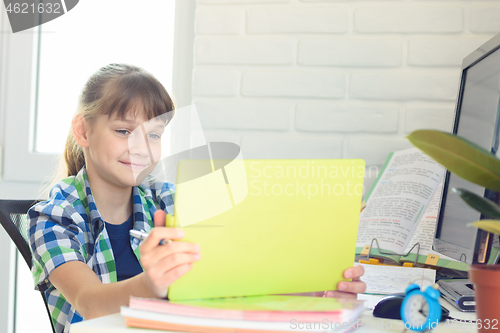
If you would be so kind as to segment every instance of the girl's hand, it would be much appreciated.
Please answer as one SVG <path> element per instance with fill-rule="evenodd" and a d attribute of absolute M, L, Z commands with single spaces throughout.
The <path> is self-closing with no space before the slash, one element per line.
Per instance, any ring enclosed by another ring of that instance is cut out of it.
<path fill-rule="evenodd" d="M 337 284 L 338 290 L 328 291 L 315 292 L 303 293 L 287 294 L 285 295 L 300 296 L 325 297 L 344 298 L 352 298 L 356 299 L 358 293 L 364 293 L 366 289 L 366 284 L 359 279 L 364 273 L 364 269 L 361 265 L 357 265 L 346 269 L 343 274 L 344 278 L 348 279 L 352 279 L 352 281 L 342 281 Z"/>
<path fill-rule="evenodd" d="M 176 240 L 184 238 L 184 233 L 181 229 L 165 227 L 165 221 L 166 213 L 162 210 L 157 210 L 154 215 L 154 227 L 148 236 L 139 247 L 140 251 L 141 261 L 144 271 L 145 286 L 158 297 L 163 298 L 167 296 L 168 288 L 172 283 L 185 274 L 192 268 L 193 262 L 197 261 L 201 258 L 199 245 L 187 242 L 171 242 L 161 246 L 159 241 Z"/>
<path fill-rule="evenodd" d="M 324 297 L 347 298 L 352 298 L 356 299 L 358 293 L 364 293 L 366 289 L 366 285 L 365 282 L 361 281 L 360 278 L 364 273 L 364 268 L 360 265 L 356 265 L 346 269 L 343 274 L 344 278 L 348 279 L 352 279 L 352 281 L 342 281 L 337 284 L 337 290 L 333 291 L 327 291 L 324 293 Z"/>

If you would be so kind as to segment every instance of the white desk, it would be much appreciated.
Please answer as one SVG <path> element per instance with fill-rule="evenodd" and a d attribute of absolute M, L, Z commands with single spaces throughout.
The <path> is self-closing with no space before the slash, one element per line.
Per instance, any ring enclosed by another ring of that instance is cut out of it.
<path fill-rule="evenodd" d="M 119 314 L 115 314 L 82 322 L 71 325 L 70 333 L 154 333 L 155 330 L 132 328 L 126 327 L 124 318 Z M 373 317 L 371 309 L 367 309 L 360 318 L 364 325 L 361 326 L 353 332 L 366 333 L 379 333 L 394 332 L 403 333 L 403 322 L 399 320 L 392 320 Z M 448 321 L 439 324 L 433 332 L 440 333 L 451 333 L 460 332 L 462 333 L 477 332 L 475 324 L 461 323 L 452 323 Z M 450 317 L 466 320 L 475 320 L 475 313 L 466 313 L 456 310 L 452 305 L 441 299 L 443 304 L 450 312 Z"/>

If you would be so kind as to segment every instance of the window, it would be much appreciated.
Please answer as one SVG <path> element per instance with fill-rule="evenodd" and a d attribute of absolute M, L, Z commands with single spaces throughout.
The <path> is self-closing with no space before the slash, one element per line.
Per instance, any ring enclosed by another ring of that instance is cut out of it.
<path fill-rule="evenodd" d="M 4 103 L 5 124 L 4 135 L 4 162 L 3 179 L 9 182 L 16 181 L 39 183 L 55 168 L 54 154 L 61 153 L 68 133 L 70 121 L 75 112 L 79 93 L 88 77 L 103 65 L 113 62 L 125 62 L 143 67 L 157 77 L 174 97 L 179 107 L 190 103 L 190 84 L 192 65 L 193 30 L 195 0 L 147 0 L 139 2 L 132 0 L 80 1 L 76 7 L 62 16 L 39 27 L 14 34 L 7 34 L 3 36 L 7 45 L 2 54 L 2 86 L 1 96 Z"/>
<path fill-rule="evenodd" d="M 174 27 L 175 0 L 136 1 L 132 0 L 105 1 L 99 0 L 86 0 L 79 2 L 77 6 L 65 15 L 41 26 L 38 62 L 38 76 L 35 111 L 36 119 L 33 150 L 44 153 L 62 153 L 71 119 L 75 112 L 79 93 L 89 76 L 99 68 L 110 63 L 127 63 L 136 65 L 150 71 L 171 92 Z"/>
<path fill-rule="evenodd" d="M 0 184 L 0 197 L 34 199 L 39 193 L 39 185 L 55 169 L 54 159 L 61 151 L 69 129 L 69 122 L 76 109 L 77 97 L 86 79 L 101 66 L 111 62 L 127 62 L 144 68 L 157 77 L 174 97 L 179 107 L 189 105 L 191 100 L 191 81 L 195 0 L 84 0 L 64 15 L 41 26 L 41 32 L 36 28 L 12 34 L 4 6 L 0 5 L 0 82 L 0 143 L 3 147 L 3 167 Z M 15 256 L 12 251 L 0 251 L 0 260 L 5 267 L 10 267 L 9 274 L 5 274 L 5 283 L 0 285 L 0 309 L 11 309 L 2 312 L 0 330 L 10 333 L 15 325 L 13 315 L 12 292 L 15 283 L 22 287 L 32 288 L 26 268 L 17 270 L 18 282 L 13 280 L 15 270 Z M 39 294 L 30 290 L 24 294 L 20 289 L 18 305 L 32 304 L 24 295 L 29 294 L 41 301 Z M 7 236 L 0 232 L 0 238 L 9 244 Z M 27 325 L 18 323 L 18 333 Z M 37 310 L 22 308 L 24 313 Z"/>

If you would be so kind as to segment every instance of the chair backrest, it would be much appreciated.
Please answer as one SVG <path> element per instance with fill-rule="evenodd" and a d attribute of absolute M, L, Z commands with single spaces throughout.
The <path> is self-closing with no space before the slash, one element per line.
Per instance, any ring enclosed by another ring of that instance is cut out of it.
<path fill-rule="evenodd" d="M 30 269 L 32 265 L 32 258 L 27 232 L 28 228 L 27 217 L 27 213 L 28 209 L 39 201 L 36 200 L 0 200 L 0 223 L 14 243 Z M 55 332 L 50 313 L 44 292 L 41 292 L 42 297 L 49 317 L 53 332 Z"/>

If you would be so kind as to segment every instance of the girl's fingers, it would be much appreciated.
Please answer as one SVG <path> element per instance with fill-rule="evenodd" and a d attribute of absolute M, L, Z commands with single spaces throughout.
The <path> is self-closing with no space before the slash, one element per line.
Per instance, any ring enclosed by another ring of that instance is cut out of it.
<path fill-rule="evenodd" d="M 154 287 L 155 293 L 164 298 L 163 294 L 172 283 L 185 274 L 192 268 L 193 262 L 200 260 L 200 255 L 182 254 L 175 254 L 164 259 L 148 269 L 146 274 Z"/>
<path fill-rule="evenodd" d="M 153 218 L 154 226 L 157 227 L 165 227 L 166 225 L 166 214 L 164 210 L 158 209 L 154 214 Z"/>
<path fill-rule="evenodd" d="M 158 227 L 154 227 L 151 231 L 146 239 L 140 244 L 141 250 L 141 254 L 150 251 L 154 248 L 159 246 L 161 240 L 176 240 L 184 238 L 184 231 L 180 229 L 174 228 Z"/>
<path fill-rule="evenodd" d="M 361 281 L 354 281 L 350 282 L 346 281 L 342 281 L 337 284 L 337 288 L 339 291 L 358 294 L 356 293 L 364 293 L 366 289 L 366 285 L 365 282 Z"/>
<path fill-rule="evenodd" d="M 344 278 L 349 279 L 359 279 L 364 273 L 364 267 L 360 265 L 356 265 L 354 266 L 349 268 L 345 270 L 343 274 Z"/>
<path fill-rule="evenodd" d="M 162 298 L 166 297 L 168 290 L 169 286 L 179 278 L 187 273 L 192 268 L 192 264 L 189 263 L 178 266 L 167 272 L 160 271 L 155 275 L 151 276 L 151 273 L 144 273 L 144 277 L 146 285 L 148 285 L 156 296 Z"/>
<path fill-rule="evenodd" d="M 165 258 L 158 262 L 157 264 L 150 268 L 150 272 L 152 276 L 160 277 L 164 276 L 177 267 L 183 265 L 187 264 L 191 264 L 201 259 L 201 254 L 196 254 L 176 253 Z"/>
<path fill-rule="evenodd" d="M 146 253 L 141 248 L 141 262 L 144 268 L 151 267 L 149 266 L 154 265 L 158 262 L 170 256 L 182 253 L 193 254 L 198 254 L 200 251 L 200 246 L 194 243 L 188 242 L 171 242 L 170 244 L 163 246 L 158 246 Z"/>
<path fill-rule="evenodd" d="M 357 294 L 353 293 L 343 292 L 335 290 L 336 291 L 327 291 L 324 295 L 324 297 L 343 298 L 352 299 L 357 299 Z"/>
<path fill-rule="evenodd" d="M 162 280 L 165 285 L 165 289 L 178 279 L 184 275 L 191 270 L 192 266 L 192 264 L 184 264 L 174 268 L 165 274 L 164 279 Z"/>
<path fill-rule="evenodd" d="M 146 278 L 157 295 L 163 297 L 169 286 L 181 276 L 187 273 L 191 268 L 193 263 L 197 261 L 201 258 L 199 245 L 189 242 L 170 242 L 164 245 L 160 245 L 160 241 L 177 240 L 184 238 L 184 231 L 176 228 L 169 228 L 165 227 L 166 213 L 162 210 L 157 210 L 153 216 L 154 226 L 148 236 L 142 243 L 139 248 L 141 256 L 141 263 L 144 269 Z"/>

